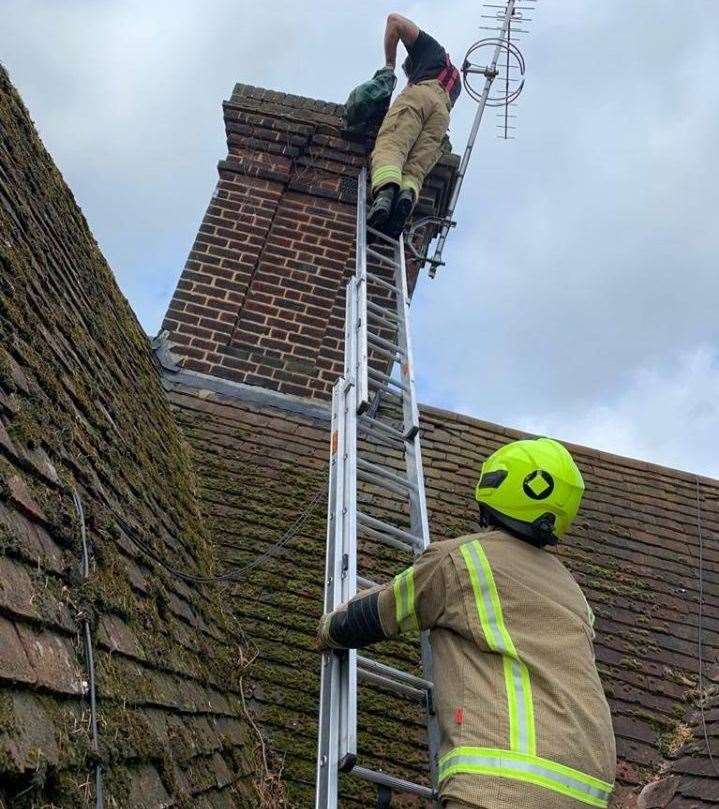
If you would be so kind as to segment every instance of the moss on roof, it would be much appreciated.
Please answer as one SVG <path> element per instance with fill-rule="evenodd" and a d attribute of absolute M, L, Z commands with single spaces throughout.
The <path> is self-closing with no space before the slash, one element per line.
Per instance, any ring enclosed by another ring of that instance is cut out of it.
<path fill-rule="evenodd" d="M 187 585 L 144 556 L 114 518 L 120 514 L 165 560 L 196 575 L 209 575 L 215 567 L 214 552 L 196 503 L 197 481 L 188 448 L 168 408 L 145 335 L 121 293 L 62 177 L 43 147 L 4 69 L 0 73 L 0 538 L 0 806 L 85 806 L 96 758 L 89 735 L 81 614 L 90 619 L 98 680 L 100 743 L 106 794 L 118 808 L 167 805 L 256 806 L 252 782 L 256 741 L 243 715 L 237 674 L 243 649 L 240 634 L 216 587 Z M 80 522 L 71 498 L 76 489 L 83 503 L 92 558 L 90 578 L 80 578 Z"/>

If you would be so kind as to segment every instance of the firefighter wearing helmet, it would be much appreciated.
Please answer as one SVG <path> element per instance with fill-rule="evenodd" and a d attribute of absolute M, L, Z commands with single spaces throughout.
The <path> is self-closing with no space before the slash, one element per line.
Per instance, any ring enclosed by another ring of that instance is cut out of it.
<path fill-rule="evenodd" d="M 584 491 L 583 477 L 568 450 L 555 440 L 542 438 L 516 441 L 500 448 L 484 462 L 475 492 L 483 528 L 481 533 L 432 543 L 415 564 L 386 584 L 364 591 L 319 622 L 319 648 L 359 648 L 407 632 L 429 629 L 434 663 L 434 704 L 442 740 L 437 774 L 442 805 L 448 809 L 575 809 L 609 805 L 616 767 L 615 743 L 609 709 L 595 664 L 593 614 L 577 582 L 556 555 L 545 550 L 565 536 L 577 514 Z"/>

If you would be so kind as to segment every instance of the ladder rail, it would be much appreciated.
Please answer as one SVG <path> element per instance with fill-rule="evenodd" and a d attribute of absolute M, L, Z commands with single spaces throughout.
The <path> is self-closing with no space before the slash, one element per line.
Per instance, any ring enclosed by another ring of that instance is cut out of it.
<path fill-rule="evenodd" d="M 430 538 L 423 467 L 420 442 L 419 408 L 417 403 L 414 370 L 414 360 L 409 323 L 409 299 L 405 263 L 404 242 L 400 239 L 397 246 L 398 261 L 397 276 L 399 293 L 396 302 L 398 315 L 402 324 L 399 335 L 399 340 L 405 359 L 401 366 L 401 375 L 410 395 L 402 400 L 406 430 L 416 429 L 414 440 L 407 442 L 406 457 L 407 479 L 413 484 L 414 490 L 410 491 L 410 532 L 420 539 L 421 546 L 414 551 L 418 556 L 429 546 Z M 427 703 L 427 730 L 430 759 L 431 782 L 435 787 L 438 783 L 438 767 L 440 744 L 439 725 L 432 700 Z M 433 681 L 433 671 L 432 654 L 428 630 L 420 634 L 421 655 L 423 676 L 426 680 Z"/>
<path fill-rule="evenodd" d="M 357 290 L 355 319 L 356 325 L 346 323 L 345 330 L 346 337 L 351 332 L 355 336 L 356 344 L 357 363 L 354 372 L 356 376 L 358 411 L 362 412 L 369 407 L 369 397 L 367 371 L 368 365 L 368 345 L 367 334 L 368 330 L 367 253 L 366 199 L 367 189 L 367 170 L 363 167 L 358 179 L 356 230 L 356 265 L 354 282 Z"/>
<path fill-rule="evenodd" d="M 400 366 L 402 384 L 408 396 L 403 398 L 403 414 L 406 432 L 413 428 L 416 433 L 419 428 L 419 413 L 417 403 L 411 340 L 409 329 L 409 299 L 405 265 L 404 243 L 401 239 L 396 247 L 397 253 L 396 284 L 398 291 L 396 298 L 397 315 L 401 323 L 398 342 L 405 360 Z M 420 481 L 420 494 L 414 504 L 414 518 L 424 539 L 424 549 L 429 545 L 429 530 L 427 516 L 426 501 L 424 495 L 424 479 L 419 440 L 409 443 L 406 451 L 408 472 L 414 482 Z"/>
<path fill-rule="evenodd" d="M 357 526 L 357 512 L 356 503 L 357 481 L 356 450 L 357 442 L 356 385 L 348 380 L 345 384 L 344 406 L 345 442 L 345 464 L 344 483 L 345 489 L 343 513 L 341 576 L 342 603 L 346 602 L 356 594 Z M 342 698 L 342 707 L 340 718 L 339 766 L 342 771 L 353 766 L 357 756 L 357 650 L 351 649 L 342 655 L 342 665 L 346 672 L 342 678 L 343 686 L 346 690 L 346 698 Z"/>
<path fill-rule="evenodd" d="M 338 716 L 340 708 L 341 658 L 336 652 L 328 651 L 322 654 L 321 664 L 320 707 L 318 737 L 318 753 L 316 787 L 316 809 L 333 809 L 337 806 L 338 774 L 339 724 L 332 718 Z M 325 572 L 324 605 L 325 613 L 331 612 L 340 603 L 341 597 L 337 548 L 340 529 L 337 519 L 337 505 L 341 474 L 340 451 L 340 436 L 343 432 L 341 424 L 341 391 L 345 381 L 342 377 L 333 385 L 332 404 L 327 521 L 327 546 Z"/>
<path fill-rule="evenodd" d="M 341 505 L 337 518 L 341 523 L 341 557 L 340 561 L 341 603 L 345 603 L 356 594 L 357 524 L 357 419 L 358 397 L 357 374 L 359 359 L 359 338 L 355 325 L 358 321 L 358 296 L 353 287 L 360 279 L 350 279 L 346 287 L 345 366 L 346 375 L 341 388 L 340 406 L 342 411 L 341 423 L 344 429 L 342 462 L 343 466 Z M 350 770 L 357 758 L 357 650 L 349 650 L 341 655 L 341 682 L 340 699 L 338 765 L 340 770 Z"/>

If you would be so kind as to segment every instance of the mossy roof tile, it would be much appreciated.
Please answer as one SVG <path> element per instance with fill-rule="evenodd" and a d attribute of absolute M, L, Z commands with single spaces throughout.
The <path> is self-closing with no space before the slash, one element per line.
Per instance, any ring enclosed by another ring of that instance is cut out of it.
<path fill-rule="evenodd" d="M 719 551 L 713 530 L 719 526 L 715 507 L 719 482 L 584 448 L 570 446 L 586 479 L 587 492 L 576 530 L 559 549 L 560 556 L 581 582 L 598 616 L 597 658 L 613 711 L 620 759 L 618 777 L 629 791 L 647 780 L 663 761 L 662 747 L 677 725 L 696 684 L 697 537 L 695 519 L 698 496 L 705 512 L 705 605 L 719 604 Z M 246 564 L 284 532 L 324 480 L 328 450 L 328 419 L 243 401 L 241 396 L 192 389 L 166 381 L 177 417 L 194 449 L 206 519 L 226 565 Z M 264 561 L 235 588 L 237 613 L 247 633 L 261 652 L 252 671 L 256 709 L 274 744 L 287 756 L 286 770 L 292 793 L 309 799 L 313 765 L 311 736 L 316 708 L 318 667 L 312 658 L 313 630 L 319 614 L 324 557 L 324 503 L 310 530 L 305 530 L 276 556 Z M 426 406 L 421 411 L 424 460 L 431 531 L 439 538 L 469 532 L 477 528 L 472 493 L 483 457 L 505 441 L 524 436 L 520 432 Z M 374 711 L 368 706 L 369 736 L 362 737 L 370 750 L 383 751 L 373 763 L 401 773 L 400 755 L 382 740 L 391 736 L 392 710 Z M 361 562 L 383 581 L 401 566 L 400 554 L 363 542 Z M 719 623 L 707 614 L 704 629 L 705 653 L 713 658 L 719 651 Z M 396 502 L 367 486 L 374 508 L 390 517 L 396 509 Z M 404 643 L 391 657 L 395 665 L 414 666 L 417 651 Z M 370 446 L 377 461 L 399 469 L 400 457 L 378 445 Z"/>

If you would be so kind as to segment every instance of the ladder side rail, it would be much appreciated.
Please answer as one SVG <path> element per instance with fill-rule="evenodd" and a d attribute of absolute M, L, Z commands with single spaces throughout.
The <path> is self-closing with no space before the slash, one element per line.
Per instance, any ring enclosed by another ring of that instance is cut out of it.
<path fill-rule="evenodd" d="M 356 594 L 357 590 L 357 430 L 357 389 L 353 379 L 345 381 L 344 392 L 344 428 L 345 432 L 344 451 L 344 491 L 342 516 L 341 603 L 346 602 Z M 338 767 L 342 770 L 350 770 L 357 758 L 357 651 L 351 648 L 342 657 L 340 738 Z M 356 300 L 353 295 L 352 311 L 356 312 Z"/>
<path fill-rule="evenodd" d="M 353 279 L 347 282 L 345 289 L 345 310 L 344 357 L 343 376 L 345 380 L 353 376 L 354 370 L 352 367 L 352 352 L 351 347 L 356 340 L 356 337 L 352 330 L 352 325 L 353 285 Z"/>
<path fill-rule="evenodd" d="M 357 447 L 358 369 L 361 363 L 358 353 L 359 332 L 358 303 L 360 279 L 356 276 L 349 280 L 346 286 L 346 306 L 344 359 L 345 375 L 340 393 L 343 434 L 343 485 L 339 518 L 342 524 L 340 555 L 341 561 L 341 593 L 340 603 L 344 603 L 356 594 L 357 520 Z M 338 768 L 342 770 L 350 770 L 356 761 L 357 749 L 357 650 L 349 650 L 342 655 L 340 679 L 340 694 Z M 360 206 L 358 202 L 358 222 Z"/>
<path fill-rule="evenodd" d="M 442 227 L 432 261 L 430 272 L 430 277 L 434 277 L 437 267 L 442 261 L 442 255 L 451 225 L 447 224 L 453 220 L 455 210 L 468 165 L 474 146 L 492 84 L 497 73 L 496 68 L 502 48 L 502 43 L 506 38 L 509 26 L 514 10 L 516 0 L 508 0 L 501 30 L 497 38 L 497 42 L 491 63 L 485 72 L 486 78 L 470 133 L 469 139 L 460 163 L 446 213 L 446 222 Z"/>
<path fill-rule="evenodd" d="M 396 303 L 397 312 L 400 322 L 398 340 L 404 359 L 400 364 L 400 376 L 404 392 L 402 404 L 405 435 L 418 435 L 419 427 L 419 413 L 417 404 L 413 357 L 409 321 L 409 299 L 405 267 L 404 244 L 400 239 L 396 249 L 397 260 L 396 279 L 397 290 Z M 413 500 L 410 513 L 412 532 L 422 538 L 422 550 L 429 544 L 429 531 L 424 494 L 424 482 L 419 440 L 406 441 L 405 453 L 407 461 L 407 477 L 417 488 L 417 496 Z"/>
<path fill-rule="evenodd" d="M 409 435 L 414 426 L 419 427 L 419 413 L 416 395 L 413 355 L 409 319 L 409 300 L 405 264 L 404 242 L 400 239 L 397 245 L 397 313 L 401 323 L 399 338 L 405 359 L 401 366 L 402 379 L 409 393 L 403 397 L 403 408 L 405 433 Z M 430 538 L 419 428 L 405 444 L 407 479 L 415 485 L 410 494 L 410 530 L 419 540 L 419 547 L 414 548 L 417 556 L 429 546 Z M 433 701 L 429 700 L 427 706 L 427 729 L 431 783 L 436 791 L 438 784 L 438 764 L 440 745 L 439 727 Z M 420 634 L 421 653 L 423 677 L 433 683 L 432 654 L 428 631 Z"/>
<path fill-rule="evenodd" d="M 366 197 L 367 191 L 367 170 L 363 167 L 360 173 L 358 182 L 356 226 L 356 255 L 355 282 L 357 297 L 357 302 L 355 316 L 357 345 L 356 350 L 356 366 L 354 372 L 357 384 L 357 402 L 358 412 L 363 412 L 369 405 L 369 397 L 367 371 L 368 367 L 368 351 L 367 334 L 368 324 L 367 299 L 368 295 L 367 288 L 367 227 L 366 223 L 367 203 Z"/>
<path fill-rule="evenodd" d="M 320 701 L 315 809 L 336 809 L 338 790 L 338 765 L 341 671 L 341 656 L 332 650 L 322 653 L 321 668 Z M 341 601 L 341 566 L 340 542 L 341 522 L 340 480 L 342 476 L 342 463 L 340 434 L 342 430 L 342 407 L 344 379 L 340 378 L 333 387 L 327 519 L 327 539 L 324 590 L 324 613 L 330 613 Z"/>

